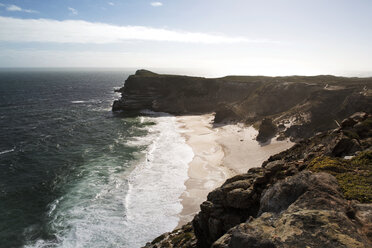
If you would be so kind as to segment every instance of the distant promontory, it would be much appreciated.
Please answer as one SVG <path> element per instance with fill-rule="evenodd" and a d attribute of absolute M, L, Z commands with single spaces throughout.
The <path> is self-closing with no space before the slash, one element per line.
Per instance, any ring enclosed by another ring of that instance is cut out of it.
<path fill-rule="evenodd" d="M 278 132 L 281 137 L 290 137 L 294 140 L 311 137 L 315 133 L 337 127 L 343 119 L 356 112 L 372 112 L 372 78 L 350 78 L 325 75 L 308 77 L 304 76 L 273 77 L 257 76 L 229 76 L 221 78 L 208 78 L 158 74 L 145 70 L 139 70 L 133 75 L 129 76 L 122 88 L 117 91 L 123 95 L 120 99 L 115 101 L 113 105 L 113 111 L 122 111 L 128 114 L 135 114 L 144 109 L 169 113 L 177 115 L 215 113 L 215 123 L 240 122 L 259 127 L 261 122 L 265 119 L 271 121 L 273 126 L 268 133 L 264 133 L 268 126 L 262 125 L 262 134 L 259 138 L 263 142 Z"/>

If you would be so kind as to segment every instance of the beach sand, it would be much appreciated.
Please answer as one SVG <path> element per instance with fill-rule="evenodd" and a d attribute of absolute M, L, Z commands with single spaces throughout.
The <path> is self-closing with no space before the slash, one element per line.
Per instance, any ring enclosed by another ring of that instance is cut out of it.
<path fill-rule="evenodd" d="M 180 197 L 183 208 L 179 215 L 180 219 L 178 228 L 192 220 L 195 214 L 200 211 L 200 204 L 207 199 L 207 194 L 214 189 L 220 186 L 228 178 L 238 174 L 246 172 L 249 168 L 261 166 L 262 162 L 269 158 L 272 155 L 292 147 L 293 143 L 288 140 L 282 141 L 278 141 L 274 138 L 271 143 L 261 146 L 255 139 L 258 132 L 252 127 L 247 127 L 242 124 L 230 125 L 224 125 L 213 127 L 214 114 L 206 114 L 208 115 L 190 116 L 178 116 L 177 120 L 180 126 L 180 132 L 185 138 L 188 145 L 193 149 L 194 157 L 189 165 L 188 174 L 189 179 L 185 182 L 186 190 Z"/>

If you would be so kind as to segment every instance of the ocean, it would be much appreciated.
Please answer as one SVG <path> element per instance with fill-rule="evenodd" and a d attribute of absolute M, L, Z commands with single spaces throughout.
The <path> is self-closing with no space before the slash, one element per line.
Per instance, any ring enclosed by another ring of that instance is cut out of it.
<path fill-rule="evenodd" d="M 147 116 L 137 117 L 124 117 L 121 113 L 111 113 L 112 102 L 120 96 L 113 89 L 122 86 L 130 71 L 57 71 L 16 70 L 12 71 L 0 71 L 0 247 L 141 247 L 162 233 L 170 231 L 176 227 L 179 220 L 178 215 L 182 208 L 179 197 L 185 189 L 184 183 L 187 178 L 188 163 L 192 160 L 193 154 L 191 149 L 180 134 L 180 127 L 173 116 L 162 113 L 145 112 Z"/>

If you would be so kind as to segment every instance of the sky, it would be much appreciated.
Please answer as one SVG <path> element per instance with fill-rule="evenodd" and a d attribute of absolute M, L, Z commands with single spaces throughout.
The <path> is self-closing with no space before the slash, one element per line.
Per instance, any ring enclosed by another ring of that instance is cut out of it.
<path fill-rule="evenodd" d="M 372 0 L 366 0 L 158 0 L 13 0 L 0 0 L 0 67 L 5 68 L 31 67 L 106 68 L 142 68 L 154 70 L 158 72 L 179 72 L 197 75 L 213 76 L 236 75 L 307 75 L 330 74 L 348 76 L 372 76 Z"/>

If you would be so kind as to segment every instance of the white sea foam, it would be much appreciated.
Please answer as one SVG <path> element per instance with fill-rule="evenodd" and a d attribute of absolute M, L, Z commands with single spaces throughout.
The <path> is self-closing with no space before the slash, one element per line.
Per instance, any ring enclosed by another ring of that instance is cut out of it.
<path fill-rule="evenodd" d="M 101 157 L 87 162 L 79 175 L 82 179 L 72 185 L 65 195 L 50 204 L 48 213 L 50 220 L 50 229 L 54 231 L 57 239 L 53 241 L 47 240 L 38 240 L 35 244 L 31 244 L 27 247 L 105 247 L 116 247 L 116 244 L 125 247 L 125 236 L 124 223 L 125 209 L 123 201 L 127 193 L 126 180 L 128 173 L 123 172 L 120 164 L 107 154 Z"/>
<path fill-rule="evenodd" d="M 130 235 L 128 237 L 128 247 L 139 247 L 152 240 L 162 233 L 172 231 L 177 225 L 179 220 L 178 215 L 182 209 L 179 197 L 185 189 L 184 183 L 187 179 L 188 163 L 192 161 L 193 155 L 192 149 L 186 144 L 184 138 L 177 132 L 178 128 L 175 117 L 169 116 L 156 117 L 157 125 L 151 127 L 149 136 L 152 141 L 146 152 L 146 158 L 139 164 L 138 164 L 129 177 L 129 191 L 125 200 L 127 212 L 125 223 L 125 228 Z"/>
<path fill-rule="evenodd" d="M 186 144 L 184 139 L 179 133 L 179 128 L 175 117 L 164 115 L 160 117 L 143 117 L 142 122 L 150 121 L 157 123 L 148 127 L 148 135 L 140 138 L 144 140 L 142 144 L 148 148 L 142 151 L 138 159 L 133 162 L 133 171 L 122 170 L 122 164 L 116 159 L 106 155 L 91 161 L 87 161 L 79 175 L 81 179 L 78 183 L 74 183 L 64 196 L 56 200 L 50 205 L 49 215 L 51 229 L 55 230 L 56 241 L 40 240 L 26 247 L 118 247 L 137 248 L 152 240 L 162 233 L 173 230 L 177 225 L 179 220 L 178 215 L 182 209 L 179 197 L 185 189 L 184 183 L 187 179 L 188 164 L 193 158 L 192 149 Z M 119 137 L 115 142 L 128 142 Z"/>
<path fill-rule="evenodd" d="M 0 151 L 0 155 L 8 153 L 15 151 L 14 147 L 13 149 L 6 150 L 2 151 Z"/>
<path fill-rule="evenodd" d="M 95 99 L 92 99 L 88 100 L 76 100 L 70 102 L 74 104 L 87 103 L 99 103 L 102 101 L 100 100 Z"/>

